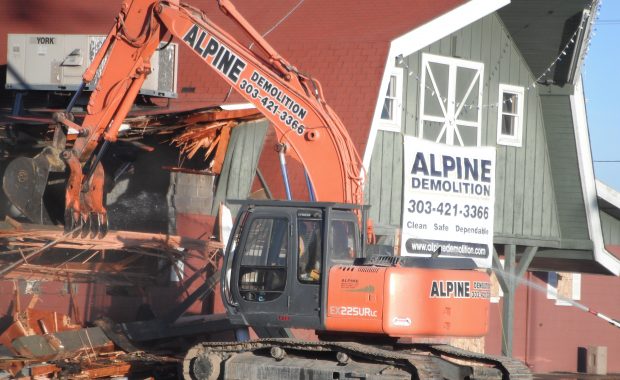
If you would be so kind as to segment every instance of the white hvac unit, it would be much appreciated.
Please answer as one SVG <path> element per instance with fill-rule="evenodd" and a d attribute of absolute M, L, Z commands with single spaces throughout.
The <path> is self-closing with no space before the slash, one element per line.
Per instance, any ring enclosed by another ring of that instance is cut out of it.
<path fill-rule="evenodd" d="M 82 81 L 82 75 L 105 40 L 105 36 L 49 34 L 8 34 L 8 40 L 6 89 L 19 90 L 47 90 L 76 91 Z M 178 47 L 175 43 L 164 44 L 163 42 L 151 58 L 152 73 L 148 76 L 141 89 L 141 94 L 163 97 L 176 98 Z M 94 89 L 100 73 L 100 70 L 93 81 L 86 86 L 86 90 Z"/>

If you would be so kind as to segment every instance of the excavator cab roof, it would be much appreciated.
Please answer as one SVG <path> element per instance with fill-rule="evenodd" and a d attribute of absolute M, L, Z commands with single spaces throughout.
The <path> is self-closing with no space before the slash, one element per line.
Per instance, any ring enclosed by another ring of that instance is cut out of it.
<path fill-rule="evenodd" d="M 300 201 L 278 200 L 235 199 L 227 199 L 226 202 L 230 204 L 246 206 L 247 207 L 255 206 L 260 207 L 279 207 L 302 208 L 320 208 L 325 209 L 327 208 L 343 210 L 357 210 L 364 211 L 369 209 L 370 205 L 363 205 L 334 202 L 318 202 Z"/>

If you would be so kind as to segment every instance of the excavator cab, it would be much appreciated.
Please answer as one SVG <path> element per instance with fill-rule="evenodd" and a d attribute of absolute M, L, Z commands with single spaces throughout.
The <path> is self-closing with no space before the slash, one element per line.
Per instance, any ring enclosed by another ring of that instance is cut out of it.
<path fill-rule="evenodd" d="M 458 258 L 425 258 L 367 255 L 371 250 L 364 245 L 366 239 L 358 221 L 358 214 L 364 215 L 364 207 L 347 204 L 318 202 L 314 203 L 277 201 L 243 201 L 234 230 L 228 245 L 223 268 L 222 294 L 232 325 L 249 326 L 269 332 L 265 335 L 279 334 L 278 330 L 294 327 L 311 329 L 323 333 L 350 332 L 389 337 L 422 336 L 482 336 L 487 332 L 490 289 L 490 280 L 486 272 L 451 268 L 447 266 L 457 259 L 457 268 L 462 265 Z M 426 314 L 425 310 L 437 310 Z"/>
<path fill-rule="evenodd" d="M 327 274 L 334 265 L 352 265 L 355 259 L 362 256 L 362 237 L 357 216 L 353 211 L 362 207 L 348 204 L 269 201 L 254 202 L 243 205 L 238 215 L 237 224 L 229 243 L 225 257 L 224 272 L 223 297 L 233 323 L 242 325 L 280 328 L 295 327 L 321 330 L 324 323 L 322 312 L 327 293 Z"/>

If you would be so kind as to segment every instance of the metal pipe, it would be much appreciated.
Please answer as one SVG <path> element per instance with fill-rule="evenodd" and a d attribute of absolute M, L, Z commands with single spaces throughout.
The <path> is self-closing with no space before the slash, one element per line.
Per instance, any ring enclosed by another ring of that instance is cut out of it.
<path fill-rule="evenodd" d="M 15 94 L 15 98 L 11 113 L 12 116 L 20 116 L 22 112 L 23 108 L 23 99 L 25 92 L 23 91 L 19 91 Z"/>
<path fill-rule="evenodd" d="M 86 176 L 83 181 L 83 184 L 88 184 L 94 172 L 102 157 L 105 153 L 109 145 L 109 141 L 105 140 L 98 153 L 94 158 L 94 159 L 89 168 L 88 174 Z"/>
<path fill-rule="evenodd" d="M 70 113 L 74 106 L 79 96 L 82 92 L 85 87 L 86 83 L 84 82 L 82 82 L 75 93 L 71 99 L 69 104 L 66 109 L 66 113 Z"/>
<path fill-rule="evenodd" d="M 304 168 L 304 171 L 306 183 L 308 190 L 310 201 L 313 202 L 316 200 L 315 197 L 315 195 L 312 184 L 306 170 Z"/>
<path fill-rule="evenodd" d="M 284 183 L 287 199 L 288 200 L 292 200 L 291 191 L 288 176 L 286 167 L 285 152 L 285 146 L 283 146 L 282 149 L 278 149 L 280 165 Z"/>

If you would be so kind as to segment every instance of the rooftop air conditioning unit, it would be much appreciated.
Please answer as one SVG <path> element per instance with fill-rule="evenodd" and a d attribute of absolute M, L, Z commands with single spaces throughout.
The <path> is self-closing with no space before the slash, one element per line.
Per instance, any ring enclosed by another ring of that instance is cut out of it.
<path fill-rule="evenodd" d="M 6 88 L 16 90 L 76 91 L 82 81 L 82 75 L 93 59 L 105 40 L 105 36 L 82 35 L 44 34 L 9 34 L 8 39 Z M 148 76 L 141 89 L 140 94 L 162 97 L 176 98 L 178 51 L 177 43 L 162 43 L 151 59 L 152 73 Z M 94 90 L 101 71 L 97 72 L 96 78 L 86 86 L 85 90 Z"/>

